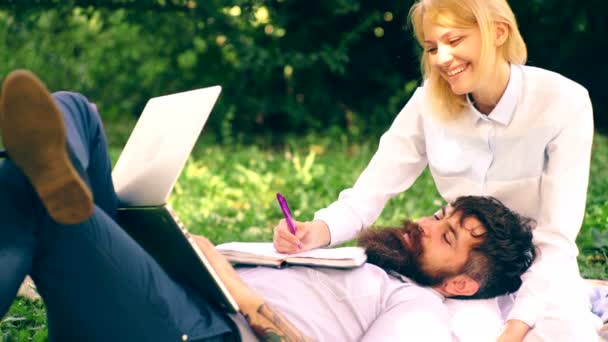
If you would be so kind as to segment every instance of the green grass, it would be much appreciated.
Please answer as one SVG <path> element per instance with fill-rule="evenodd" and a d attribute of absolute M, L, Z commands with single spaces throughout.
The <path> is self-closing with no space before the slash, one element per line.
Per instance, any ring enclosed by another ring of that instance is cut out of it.
<path fill-rule="evenodd" d="M 282 217 L 274 196 L 278 190 L 286 195 L 297 219 L 304 220 L 310 219 L 315 211 L 336 199 L 340 190 L 351 185 L 367 163 L 374 151 L 378 137 L 370 137 L 367 143 L 350 143 L 346 137 L 310 137 L 288 139 L 283 146 L 268 147 L 264 144 L 241 146 L 218 146 L 209 141 L 199 141 L 181 176 L 169 201 L 191 232 L 207 235 L 215 243 L 237 240 L 250 241 L 271 239 L 273 226 Z M 581 252 L 579 262 L 583 276 L 608 279 L 607 253 L 608 249 L 608 162 L 608 137 L 596 134 L 585 223 L 577 240 Z M 443 204 L 429 175 L 426 171 L 411 189 L 390 201 L 377 223 L 381 225 L 397 224 L 407 215 L 414 218 L 427 214 L 429 209 Z M 18 299 L 0 324 L 0 331 L 5 341 L 46 341 L 46 328 L 43 304 Z M 134 124 L 131 120 L 110 125 L 108 139 L 111 157 L 115 161 Z"/>

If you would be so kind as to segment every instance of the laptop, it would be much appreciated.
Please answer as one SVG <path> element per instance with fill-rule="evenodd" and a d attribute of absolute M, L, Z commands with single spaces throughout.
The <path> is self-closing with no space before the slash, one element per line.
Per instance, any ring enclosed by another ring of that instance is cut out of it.
<path fill-rule="evenodd" d="M 238 312 L 238 305 L 177 216 L 166 202 L 221 92 L 220 85 L 153 98 L 148 101 L 127 142 L 112 172 L 113 181 L 120 203 L 118 211 L 118 220 L 123 229 L 147 251 L 173 279 L 196 291 L 200 295 L 227 312 Z"/>

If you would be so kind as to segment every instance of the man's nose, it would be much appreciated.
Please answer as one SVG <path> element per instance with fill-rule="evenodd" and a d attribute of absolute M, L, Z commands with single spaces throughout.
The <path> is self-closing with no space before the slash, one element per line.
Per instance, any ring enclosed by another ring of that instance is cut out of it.
<path fill-rule="evenodd" d="M 424 236 L 429 237 L 432 232 L 432 228 L 435 220 L 429 217 L 424 217 L 426 218 L 421 218 L 418 222 L 419 228 L 420 226 L 421 235 Z"/>

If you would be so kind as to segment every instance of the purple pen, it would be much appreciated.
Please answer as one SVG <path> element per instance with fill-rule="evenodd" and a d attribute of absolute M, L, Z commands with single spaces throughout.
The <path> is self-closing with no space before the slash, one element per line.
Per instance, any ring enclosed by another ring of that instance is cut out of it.
<path fill-rule="evenodd" d="M 295 235 L 296 233 L 296 228 L 294 222 L 292 218 L 291 213 L 286 200 L 280 193 L 277 193 L 276 196 L 286 221 L 288 227 L 291 233 Z"/>

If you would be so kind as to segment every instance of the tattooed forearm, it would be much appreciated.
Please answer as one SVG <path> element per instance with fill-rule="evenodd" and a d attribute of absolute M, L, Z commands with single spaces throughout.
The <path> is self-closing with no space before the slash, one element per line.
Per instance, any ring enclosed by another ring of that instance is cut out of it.
<path fill-rule="evenodd" d="M 261 341 L 310 341 L 310 339 L 305 336 L 290 323 L 280 314 L 267 304 L 264 303 L 259 306 L 255 312 L 247 313 L 243 314 L 256 335 Z"/>

